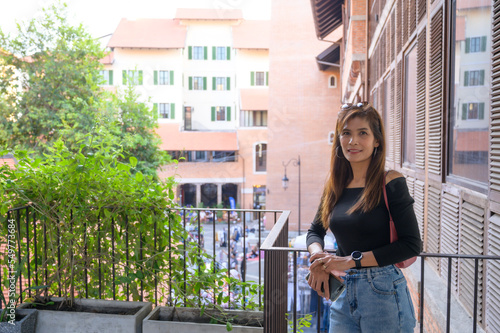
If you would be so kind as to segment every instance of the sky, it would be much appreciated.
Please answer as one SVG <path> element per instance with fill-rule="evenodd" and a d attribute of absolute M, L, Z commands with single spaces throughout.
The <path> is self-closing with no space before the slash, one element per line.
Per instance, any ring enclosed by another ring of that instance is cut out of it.
<path fill-rule="evenodd" d="M 242 9 L 244 19 L 270 19 L 271 13 L 271 0 L 66 0 L 71 24 L 83 23 L 92 36 L 96 38 L 113 33 L 122 18 L 134 19 L 143 18 L 174 18 L 176 8 L 203 8 L 226 9 Z M 33 18 L 40 14 L 41 8 L 46 7 L 55 2 L 54 0 L 0 0 L 0 28 L 5 32 L 13 34 L 16 32 L 16 21 L 19 23 Z"/>

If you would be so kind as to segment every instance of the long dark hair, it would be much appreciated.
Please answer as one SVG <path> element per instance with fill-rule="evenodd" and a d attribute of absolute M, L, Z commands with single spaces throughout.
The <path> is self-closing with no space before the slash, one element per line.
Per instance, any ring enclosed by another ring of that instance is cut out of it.
<path fill-rule="evenodd" d="M 343 191 L 353 179 L 353 174 L 351 166 L 348 160 L 344 157 L 340 142 L 340 135 L 347 122 L 352 119 L 358 117 L 367 121 L 373 134 L 379 145 L 372 155 L 372 158 L 366 174 L 366 184 L 358 201 L 348 212 L 349 214 L 356 211 L 369 212 L 377 206 L 381 199 L 382 193 L 381 186 L 383 186 L 386 148 L 385 139 L 385 132 L 382 120 L 377 110 L 367 103 L 360 103 L 356 105 L 343 105 L 339 113 L 336 126 L 335 137 L 331 155 L 331 165 L 329 175 L 324 188 L 321 206 L 321 217 L 322 223 L 325 229 L 329 228 L 330 220 L 330 216 L 335 206 Z"/>

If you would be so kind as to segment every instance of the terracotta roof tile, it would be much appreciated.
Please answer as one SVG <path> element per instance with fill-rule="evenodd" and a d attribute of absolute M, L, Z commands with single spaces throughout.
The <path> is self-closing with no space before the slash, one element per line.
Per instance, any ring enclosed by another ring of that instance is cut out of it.
<path fill-rule="evenodd" d="M 167 19 L 140 19 L 134 20 L 122 19 L 107 46 L 111 48 L 150 48 L 157 49 L 182 48 L 185 46 L 186 31 L 186 26 L 181 26 L 177 20 Z"/>
<path fill-rule="evenodd" d="M 159 135 L 162 141 L 160 148 L 164 150 L 172 150 L 203 151 L 208 151 L 212 150 L 217 151 L 234 151 L 238 150 L 237 132 L 218 132 L 186 131 L 179 132 L 179 124 L 160 124 L 156 131 Z"/>
<path fill-rule="evenodd" d="M 241 106 L 241 110 L 252 111 L 260 111 L 269 109 L 269 88 L 249 88 L 247 89 L 240 89 Z"/>
<path fill-rule="evenodd" d="M 100 63 L 105 65 L 109 65 L 113 64 L 114 58 L 114 52 L 109 52 L 104 58 L 100 59 Z"/>
<path fill-rule="evenodd" d="M 176 12 L 175 18 L 183 20 L 239 20 L 243 19 L 242 11 L 239 9 L 218 9 L 182 8 L 178 8 Z"/>
<path fill-rule="evenodd" d="M 237 26 L 233 26 L 233 47 L 238 49 L 269 49 L 270 43 L 270 30 L 271 26 L 270 21 L 243 21 Z"/>

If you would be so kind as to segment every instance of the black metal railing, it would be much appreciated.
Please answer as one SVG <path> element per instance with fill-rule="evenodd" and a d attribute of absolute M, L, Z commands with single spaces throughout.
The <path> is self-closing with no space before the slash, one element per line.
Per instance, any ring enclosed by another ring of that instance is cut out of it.
<path fill-rule="evenodd" d="M 56 279 L 50 274 L 61 274 L 57 269 L 51 270 L 50 266 L 59 268 L 70 267 L 63 257 L 69 253 L 69 261 L 78 257 L 83 267 L 73 283 L 78 286 L 78 297 L 131 300 L 132 290 L 137 291 L 139 300 L 151 300 L 157 305 L 186 305 L 186 299 L 181 303 L 173 293 L 172 284 L 180 281 L 173 281 L 174 272 L 171 265 L 164 266 L 166 279 L 160 279 L 157 274 L 152 274 L 150 280 L 143 278 L 144 267 L 136 266 L 134 272 L 130 271 L 129 263 L 133 258 L 146 262 L 151 261 L 153 269 L 159 269 L 154 264 L 157 255 L 169 256 L 167 262 L 172 262 L 175 252 L 171 250 L 175 242 L 172 233 L 161 229 L 171 229 L 174 218 L 183 226 L 188 236 L 193 238 L 190 243 L 186 241 L 181 244 L 181 253 L 192 249 L 186 248 L 196 242 L 198 246 L 194 251 L 205 252 L 213 255 L 211 265 L 215 271 L 217 267 L 225 267 L 229 277 L 231 264 L 235 259 L 230 250 L 237 240 L 231 237 L 230 232 L 233 227 L 241 228 L 242 250 L 243 254 L 238 261 L 247 267 L 249 249 L 245 247 L 247 238 L 251 234 L 258 254 L 252 261 L 258 262 L 252 283 L 264 284 L 262 268 L 263 260 L 260 249 L 264 237 L 263 224 L 266 217 L 274 224 L 283 212 L 278 210 L 219 209 L 213 208 L 188 208 L 144 209 L 140 216 L 123 214 L 109 218 L 111 223 L 103 224 L 104 215 L 98 214 L 95 222 L 79 221 L 74 217 L 78 214 L 72 210 L 68 215 L 71 222 L 70 231 L 74 233 L 71 245 L 80 244 L 77 250 L 63 247 L 58 228 L 54 229 L 54 236 L 47 231 L 49 224 L 43 223 L 43 217 L 30 205 L 9 210 L 6 217 L 15 232 L 15 255 L 20 274 L 16 275 L 16 293 L 25 290 L 27 296 L 31 298 L 34 292 L 30 287 L 46 285 L 45 294 L 64 296 L 61 279 Z M 8 232 L 0 236 L 0 244 L 5 243 L 4 253 L 0 253 L 0 291 L 5 295 L 9 288 L 8 249 Z M 126 277 L 128 272 L 142 277 L 135 282 L 120 280 L 120 276 Z M 226 240 L 222 247 L 216 243 L 216 237 L 224 228 Z M 185 291 L 188 283 L 186 260 L 184 260 L 183 285 Z M 223 247 L 227 249 L 227 258 L 217 258 L 215 254 Z M 141 225 L 147 218 L 151 221 L 149 230 L 142 230 Z M 257 301 L 260 307 L 263 303 L 263 295 L 259 292 Z M 160 290 L 167 290 L 168 297 L 159 297 Z M 242 274 L 242 282 L 249 282 L 246 274 Z M 212 244 L 204 244 L 207 238 L 212 238 Z M 226 306 L 231 307 L 231 299 Z M 227 294 L 231 292 L 229 284 Z M 51 281 L 58 281 L 55 286 Z M 240 305 L 245 308 L 245 302 Z M 200 266 L 193 268 L 200 270 Z M 95 241 L 91 242 L 92 235 Z"/>
<path fill-rule="evenodd" d="M 288 238 L 288 222 L 289 212 L 285 211 L 280 217 L 270 232 L 261 248 L 265 253 L 265 265 L 266 269 L 264 282 L 265 290 L 265 301 L 268 308 L 265 308 L 264 331 L 274 333 L 295 332 L 299 331 L 300 317 L 297 311 L 298 289 L 299 279 L 303 277 L 298 272 L 298 263 L 297 259 L 300 252 L 307 252 L 306 248 L 290 248 L 284 240 Z M 452 317 L 451 312 L 452 298 L 456 296 L 452 291 L 452 260 L 465 260 L 474 262 L 474 281 L 461 281 L 461 283 L 469 283 L 473 286 L 472 309 L 472 325 L 471 332 L 477 332 L 480 324 L 478 319 L 479 295 L 479 285 L 480 263 L 484 261 L 500 261 L 500 256 L 432 253 L 421 253 L 419 257 L 420 265 L 420 281 L 417 285 L 418 295 L 418 325 L 420 332 L 424 332 L 425 321 L 424 310 L 426 305 L 425 300 L 426 281 L 425 268 L 426 258 L 439 258 L 447 261 L 446 302 L 446 314 L 445 327 L 441 328 L 446 332 L 451 332 L 451 325 Z M 318 299 L 316 319 L 316 333 L 321 331 L 320 299 Z M 292 289 L 286 284 L 293 284 Z M 293 273 L 288 276 L 287 271 Z"/>

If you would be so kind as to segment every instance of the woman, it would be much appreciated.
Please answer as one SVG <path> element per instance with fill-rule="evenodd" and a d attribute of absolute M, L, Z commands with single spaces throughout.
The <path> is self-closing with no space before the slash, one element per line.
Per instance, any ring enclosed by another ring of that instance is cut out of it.
<path fill-rule="evenodd" d="M 418 255 L 421 249 L 421 240 L 411 198 L 404 177 L 396 171 L 384 172 L 386 150 L 383 124 L 377 111 L 368 103 L 359 103 L 355 105 L 343 104 L 338 116 L 334 145 L 332 150 L 330 174 L 325 186 L 321 204 L 307 235 L 307 244 L 311 257 L 309 285 L 322 297 L 329 298 L 328 281 L 331 272 L 345 282 L 346 290 L 331 306 L 330 317 L 330 332 L 340 333 L 367 332 L 413 332 L 416 321 L 412 303 L 403 273 L 394 264 Z M 332 230 L 338 245 L 336 255 L 323 253 L 324 237 L 328 228 Z M 399 239 L 390 243 L 389 214 L 385 205 L 382 186 L 386 187 L 388 201 Z"/>

